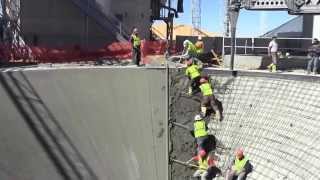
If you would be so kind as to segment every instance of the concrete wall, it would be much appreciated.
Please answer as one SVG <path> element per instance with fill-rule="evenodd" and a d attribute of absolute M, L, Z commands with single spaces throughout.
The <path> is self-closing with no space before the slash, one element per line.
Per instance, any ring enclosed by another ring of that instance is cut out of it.
<path fill-rule="evenodd" d="M 21 1 L 21 17 L 22 31 L 26 40 L 30 45 L 37 41 L 40 46 L 63 47 L 76 45 L 80 45 L 83 47 L 95 48 L 106 44 L 115 40 L 115 35 L 101 28 L 94 19 L 86 16 L 78 7 L 73 4 L 71 0 L 31 0 L 27 1 Z M 118 15 L 123 17 L 124 29 L 130 31 L 136 25 L 139 29 L 143 38 L 149 37 L 150 11 L 150 1 L 136 0 L 132 1 L 108 0 L 97 0 L 96 3 L 103 13 L 108 14 Z"/>
<path fill-rule="evenodd" d="M 0 73 L 0 97 L 2 101 L 0 110 L 2 127 L 0 133 L 0 137 L 2 144 L 0 148 L 0 179 L 31 180 L 40 180 L 47 179 L 51 180 L 70 179 L 78 180 L 82 178 L 64 178 L 58 170 L 49 155 L 52 150 L 58 165 L 66 166 L 65 158 L 58 159 L 61 153 L 57 153 L 58 149 L 53 145 L 56 141 L 62 148 L 61 152 L 67 152 L 67 157 L 77 161 L 74 169 L 78 169 L 85 179 L 96 180 L 121 180 L 126 179 L 139 180 L 143 179 L 166 180 L 168 174 L 167 163 L 167 137 L 166 74 L 164 69 L 98 69 L 88 68 L 74 69 L 33 70 L 8 72 Z M 51 147 L 47 148 L 40 143 L 43 136 Z M 50 142 L 51 136 L 46 135 L 51 132 L 55 141 Z M 65 173 L 70 174 L 75 170 L 71 169 Z M 68 143 L 73 144 L 78 153 Z M 82 156 L 83 160 L 75 158 Z M 81 165 L 87 163 L 88 167 Z M 69 138 L 70 142 L 65 140 Z M 61 133 L 63 130 L 66 134 Z"/>
<path fill-rule="evenodd" d="M 79 45 L 83 47 L 95 47 L 106 43 L 113 39 L 93 20 L 89 18 L 83 13 L 69 0 L 66 1 L 62 0 L 44 0 L 40 1 L 36 0 L 29 0 L 28 2 L 24 1 L 21 2 L 21 19 L 22 33 L 28 44 L 36 44 L 40 46 L 59 47 L 71 47 L 75 45 Z"/>
<path fill-rule="evenodd" d="M 119 15 L 123 17 L 123 22 L 128 30 L 130 31 L 130 34 L 133 27 L 138 27 L 139 29 L 140 36 L 143 38 L 149 38 L 149 33 L 151 26 L 151 22 L 150 18 L 151 14 L 151 0 L 129 0 L 131 1 L 125 0 L 112 0 L 111 5 L 112 12 L 116 15 Z"/>

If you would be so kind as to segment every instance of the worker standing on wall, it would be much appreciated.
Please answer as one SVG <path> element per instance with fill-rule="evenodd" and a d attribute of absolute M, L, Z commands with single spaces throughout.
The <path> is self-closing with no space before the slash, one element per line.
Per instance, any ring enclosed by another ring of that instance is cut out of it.
<path fill-rule="evenodd" d="M 197 145 L 197 151 L 199 154 L 200 150 L 205 149 L 205 143 L 208 137 L 208 134 L 206 124 L 204 120 L 203 119 L 200 114 L 199 114 L 194 117 L 194 135 L 196 139 Z"/>
<path fill-rule="evenodd" d="M 228 170 L 227 171 L 226 175 L 225 180 L 232 180 L 235 178 L 237 178 L 237 180 L 245 180 L 247 176 L 252 170 L 252 166 L 248 158 L 244 156 L 244 153 L 242 148 L 238 148 L 235 152 L 235 158 L 230 165 Z"/>
<path fill-rule="evenodd" d="M 317 74 L 318 65 L 320 52 L 320 45 L 319 40 L 315 38 L 315 39 L 312 40 L 312 44 L 308 49 L 308 55 L 309 55 L 311 59 L 308 61 L 307 72 L 309 74 L 310 74 L 312 70 L 313 74 Z"/>
<path fill-rule="evenodd" d="M 268 67 L 268 69 L 272 72 L 276 72 L 277 68 L 278 56 L 278 44 L 275 36 L 273 36 L 272 39 L 269 44 L 268 49 L 268 55 L 271 56 L 272 60 L 272 62 Z"/>
<path fill-rule="evenodd" d="M 213 157 L 208 153 L 206 153 L 206 151 L 202 149 L 203 150 L 200 150 L 197 156 L 193 157 L 188 161 L 187 160 L 187 164 L 191 163 L 192 161 L 196 161 L 198 164 L 198 168 L 192 176 L 196 178 L 200 176 L 201 180 L 211 180 L 217 176 L 219 174 L 221 174 L 221 170 L 220 169 L 216 167 L 216 163 Z"/>
<path fill-rule="evenodd" d="M 186 60 L 187 67 L 185 73 L 185 75 L 189 78 L 190 82 L 189 81 L 188 95 L 191 95 L 196 93 L 200 91 L 199 87 L 200 85 L 200 77 L 201 79 L 200 67 L 198 65 L 194 64 L 192 58 L 190 58 L 187 62 Z"/>
<path fill-rule="evenodd" d="M 204 43 L 202 39 L 202 36 L 200 36 L 199 35 L 198 40 L 195 44 L 197 54 L 201 54 L 204 53 Z"/>
<path fill-rule="evenodd" d="M 131 36 L 130 41 L 132 45 L 132 63 L 137 65 L 138 66 L 140 65 L 141 57 L 141 40 L 138 33 L 138 29 L 134 27 L 133 32 Z"/>
<path fill-rule="evenodd" d="M 201 112 L 204 117 L 207 115 L 207 107 L 210 106 L 215 111 L 216 117 L 220 121 L 224 120 L 223 119 L 223 117 L 222 110 L 218 108 L 217 104 L 216 103 L 216 99 L 213 93 L 213 89 L 212 88 L 211 83 L 209 83 L 208 77 L 202 77 L 200 80 L 200 87 L 199 87 L 202 93 L 201 108 Z"/>

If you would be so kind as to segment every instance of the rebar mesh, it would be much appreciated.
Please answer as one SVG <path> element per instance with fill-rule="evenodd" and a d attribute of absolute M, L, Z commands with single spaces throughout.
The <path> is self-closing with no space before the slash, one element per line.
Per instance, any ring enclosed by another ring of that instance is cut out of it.
<path fill-rule="evenodd" d="M 248 179 L 302 179 L 307 180 L 316 179 L 320 179 L 320 166 L 319 162 L 320 154 L 320 104 L 320 86 L 318 78 L 303 76 L 290 75 L 286 76 L 255 73 L 240 73 L 237 77 L 233 77 L 227 72 L 208 71 L 211 77 L 214 88 L 215 95 L 223 104 L 225 117 L 223 122 L 211 121 L 209 124 L 210 133 L 214 134 L 218 142 L 216 152 L 219 156 L 219 161 L 218 166 L 224 171 L 232 158 L 234 150 L 238 147 L 243 147 L 254 167 L 253 171 L 248 177 Z M 175 100 L 176 105 L 172 111 L 178 111 L 182 114 L 187 102 L 187 97 L 181 98 Z M 172 141 L 173 152 L 179 157 L 179 147 L 175 146 L 174 141 Z M 177 122 L 181 121 L 182 116 L 173 116 Z M 181 141 L 185 141 L 183 137 L 172 137 L 172 139 L 178 138 Z M 192 117 L 185 117 L 187 114 L 182 118 L 192 119 Z M 174 177 L 180 177 L 176 173 Z"/>

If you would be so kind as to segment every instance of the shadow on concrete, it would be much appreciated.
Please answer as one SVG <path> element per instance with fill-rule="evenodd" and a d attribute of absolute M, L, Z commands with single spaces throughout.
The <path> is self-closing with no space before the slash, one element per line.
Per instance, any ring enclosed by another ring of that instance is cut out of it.
<path fill-rule="evenodd" d="M 87 179 L 98 180 L 98 179 L 94 172 L 72 142 L 59 123 L 52 113 L 48 108 L 39 95 L 24 73 L 21 71 L 19 72 L 8 72 L 0 74 L 0 83 L 17 110 L 19 112 L 35 138 L 46 153 L 56 169 L 60 174 L 62 179 L 68 180 L 79 179 Z"/>

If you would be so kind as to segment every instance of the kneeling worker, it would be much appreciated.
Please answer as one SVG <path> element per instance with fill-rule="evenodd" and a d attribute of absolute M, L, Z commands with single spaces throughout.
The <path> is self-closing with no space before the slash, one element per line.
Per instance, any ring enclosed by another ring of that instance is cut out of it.
<path fill-rule="evenodd" d="M 222 110 L 219 109 L 216 103 L 216 100 L 214 95 L 213 94 L 213 90 L 210 83 L 209 82 L 207 77 L 202 77 L 200 80 L 200 89 L 202 93 L 201 108 L 201 110 L 202 114 L 205 118 L 207 110 L 207 106 L 210 105 L 213 110 L 215 111 L 217 119 L 219 119 L 219 121 L 222 121 L 223 117 Z"/>
<path fill-rule="evenodd" d="M 187 63 L 187 67 L 185 73 L 185 74 L 189 79 L 191 82 L 189 84 L 188 94 L 191 95 L 196 93 L 201 90 L 199 89 L 200 83 L 200 77 L 201 79 L 200 67 L 198 65 L 194 64 L 193 65 L 193 61 L 191 58 L 185 63 Z"/>
<path fill-rule="evenodd" d="M 250 163 L 248 158 L 244 156 L 243 150 L 240 148 L 236 150 L 235 155 L 235 159 L 232 161 L 231 168 L 227 171 L 225 180 L 232 180 L 235 178 L 237 178 L 237 180 L 245 180 L 247 175 L 252 171 L 252 166 Z"/>
<path fill-rule="evenodd" d="M 205 150 L 200 150 L 197 156 L 194 157 L 187 162 L 188 164 L 192 161 L 194 161 L 198 162 L 198 168 L 193 175 L 193 177 L 201 177 L 201 180 L 211 180 L 217 176 L 217 174 L 221 174 L 221 170 L 220 169 L 216 167 L 216 163 L 213 157 L 207 154 Z"/>

